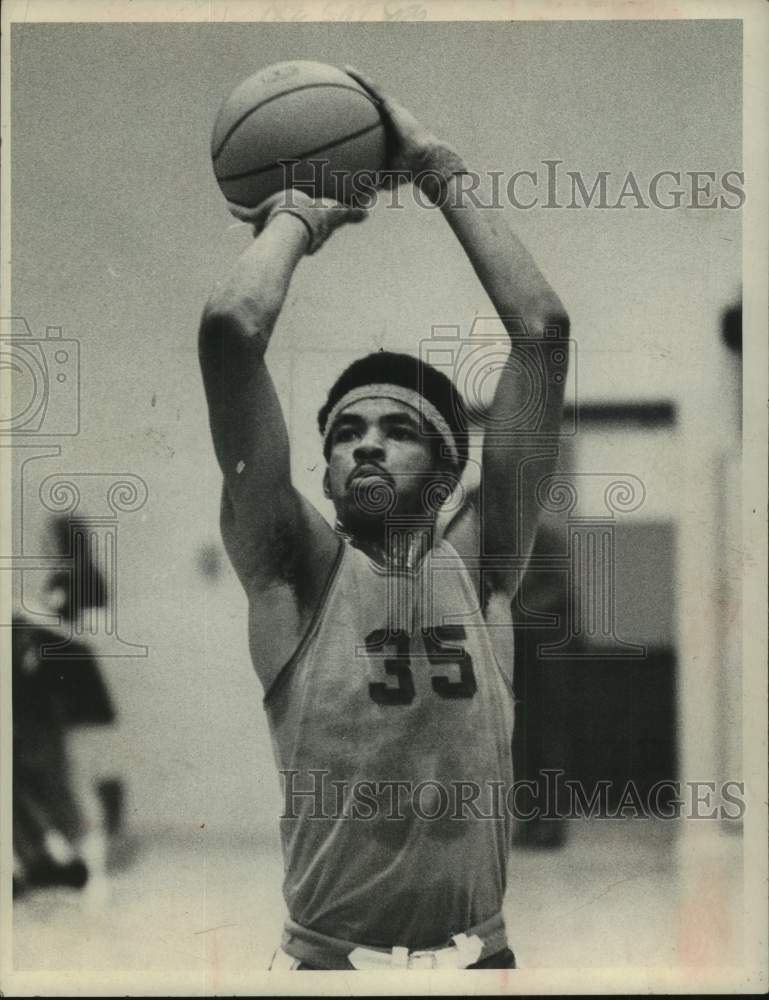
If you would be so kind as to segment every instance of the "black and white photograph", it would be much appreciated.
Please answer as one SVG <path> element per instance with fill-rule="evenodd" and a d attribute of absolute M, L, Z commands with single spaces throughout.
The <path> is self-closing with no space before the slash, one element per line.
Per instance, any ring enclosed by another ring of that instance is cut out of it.
<path fill-rule="evenodd" d="M 455 2 L 451 0 L 192 0 L 186 3 L 12 0 L 2 7 L 2 299 L 0 303 L 1 656 L 0 991 L 8 996 L 567 994 L 765 994 L 769 987 L 767 839 L 767 508 L 769 4 L 756 2 Z"/>

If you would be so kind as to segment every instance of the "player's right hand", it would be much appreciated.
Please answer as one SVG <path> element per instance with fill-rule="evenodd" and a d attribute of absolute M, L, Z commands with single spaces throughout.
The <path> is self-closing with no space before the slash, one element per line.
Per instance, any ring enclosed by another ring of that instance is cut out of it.
<path fill-rule="evenodd" d="M 275 193 L 253 208 L 246 208 L 228 202 L 229 211 L 241 221 L 251 226 L 255 237 L 259 236 L 278 213 L 286 212 L 300 219 L 309 232 L 308 254 L 314 254 L 337 228 L 347 223 L 357 223 L 367 218 L 369 201 L 360 200 L 356 205 L 346 205 L 330 198 L 313 198 L 304 192 L 296 189 Z"/>
<path fill-rule="evenodd" d="M 227 201 L 228 209 L 233 216 L 240 221 L 251 226 L 255 237 L 262 232 L 272 211 L 285 196 L 285 192 L 280 191 L 251 208 L 246 207 Z"/>

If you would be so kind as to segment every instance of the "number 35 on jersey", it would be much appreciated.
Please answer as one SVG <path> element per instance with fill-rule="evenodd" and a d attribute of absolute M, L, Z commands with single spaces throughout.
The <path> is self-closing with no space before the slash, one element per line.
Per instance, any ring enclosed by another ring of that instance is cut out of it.
<path fill-rule="evenodd" d="M 378 629 L 371 632 L 365 637 L 365 648 L 370 661 L 381 667 L 382 678 L 369 682 L 369 695 L 375 703 L 388 706 L 408 705 L 414 700 L 416 693 L 414 672 L 416 657 L 426 657 L 430 670 L 430 687 L 435 696 L 444 699 L 469 699 L 475 695 L 477 688 L 472 659 L 465 646 L 466 634 L 464 626 L 456 624 L 421 629 L 414 636 L 401 629 L 390 630 Z"/>

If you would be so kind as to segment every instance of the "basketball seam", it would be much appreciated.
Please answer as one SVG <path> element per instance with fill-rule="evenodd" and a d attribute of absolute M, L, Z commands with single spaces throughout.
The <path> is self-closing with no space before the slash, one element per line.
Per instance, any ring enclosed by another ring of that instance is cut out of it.
<path fill-rule="evenodd" d="M 220 143 L 218 149 L 212 155 L 212 159 L 216 160 L 222 153 L 226 144 L 233 134 L 248 117 L 267 104 L 273 101 L 293 93 L 308 89 L 330 87 L 349 90 L 365 98 L 378 110 L 378 105 L 368 93 L 355 87 L 342 83 L 312 83 L 298 86 L 271 96 L 265 99 L 245 112 L 229 129 Z"/>
<path fill-rule="evenodd" d="M 382 123 L 378 122 L 372 125 L 343 137 L 335 141 L 299 154 L 291 159 L 287 159 L 283 162 L 298 162 L 317 153 L 334 148 L 346 142 L 360 137 L 380 127 Z M 272 163 L 243 173 L 216 178 L 221 183 L 234 181 L 257 175 L 281 166 L 281 160 Z"/>

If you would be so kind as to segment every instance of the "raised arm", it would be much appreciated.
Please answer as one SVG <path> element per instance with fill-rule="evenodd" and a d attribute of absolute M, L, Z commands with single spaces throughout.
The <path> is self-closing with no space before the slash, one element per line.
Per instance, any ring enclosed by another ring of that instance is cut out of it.
<path fill-rule="evenodd" d="M 259 658 L 267 675 L 290 656 L 313 612 L 331 568 L 339 543 L 323 517 L 295 490 L 291 482 L 289 440 L 281 407 L 264 356 L 298 262 L 306 252 L 314 252 L 337 225 L 362 217 L 362 213 L 343 209 L 334 203 L 313 202 L 292 191 L 292 204 L 301 204 L 301 212 L 281 210 L 278 198 L 260 208 L 250 219 L 257 237 L 239 259 L 231 273 L 214 291 L 204 309 L 199 335 L 199 352 L 215 452 L 223 474 L 221 525 L 225 546 L 258 618 L 252 637 L 262 621 L 271 634 Z"/>
<path fill-rule="evenodd" d="M 510 337 L 510 352 L 499 377 L 494 396 L 486 414 L 482 459 L 482 480 L 480 504 L 482 551 L 490 555 L 511 557 L 508 567 L 500 572 L 493 584 L 512 598 L 533 547 L 540 513 L 536 496 L 537 483 L 552 469 L 556 461 L 569 349 L 569 320 L 565 309 L 528 252 L 498 214 L 477 206 L 467 195 L 466 177 L 452 173 L 447 176 L 442 212 L 460 242 Z M 457 168 L 452 154 L 443 154 L 439 147 L 435 154 L 436 170 Z M 528 403 L 542 401 L 541 409 Z"/>
<path fill-rule="evenodd" d="M 424 129 L 405 108 L 386 96 L 358 70 L 347 69 L 378 100 L 382 112 L 389 120 L 395 144 L 394 168 L 412 179 L 439 208 L 454 232 L 510 336 L 510 351 L 487 414 L 482 457 L 482 479 L 479 497 L 470 495 L 466 507 L 455 516 L 446 534 L 462 553 L 510 557 L 508 570 L 497 572 L 492 585 L 512 597 L 533 546 L 539 514 L 535 495 L 537 482 L 552 469 L 557 452 L 557 435 L 560 428 L 568 348 L 569 320 L 563 305 L 520 240 L 511 232 L 497 210 L 484 208 L 484 185 L 470 176 L 457 152 Z M 527 433 L 515 423 L 532 388 L 532 359 L 537 367 L 544 407 L 535 426 Z M 556 350 L 541 344 L 546 333 L 561 338 Z"/>

